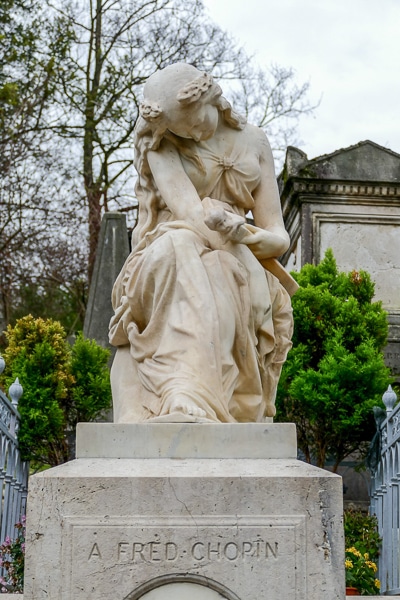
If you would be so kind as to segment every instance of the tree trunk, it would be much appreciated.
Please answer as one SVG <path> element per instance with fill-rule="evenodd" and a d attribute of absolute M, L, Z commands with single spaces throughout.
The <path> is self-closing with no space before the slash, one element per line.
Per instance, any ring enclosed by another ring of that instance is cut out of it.
<path fill-rule="evenodd" d="M 95 111 L 100 83 L 102 66 L 101 38 L 102 26 L 102 0 L 97 0 L 95 17 L 92 21 L 91 37 L 87 63 L 87 73 L 85 119 L 84 127 L 83 160 L 84 181 L 88 207 L 89 235 L 89 255 L 88 270 L 89 284 L 92 278 L 101 224 L 101 199 L 104 192 L 100 180 L 94 181 L 94 142 L 96 131 Z"/>
<path fill-rule="evenodd" d="M 89 253 L 88 272 L 89 284 L 92 277 L 96 255 L 100 230 L 101 224 L 101 204 L 100 200 L 102 195 L 101 191 L 94 189 L 87 189 L 86 193 L 89 211 Z"/>

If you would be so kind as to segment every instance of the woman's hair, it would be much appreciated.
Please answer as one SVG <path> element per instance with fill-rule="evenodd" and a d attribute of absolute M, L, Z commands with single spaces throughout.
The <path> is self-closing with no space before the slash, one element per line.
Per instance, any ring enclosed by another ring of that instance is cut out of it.
<path fill-rule="evenodd" d="M 134 143 L 135 151 L 134 164 L 138 174 L 135 190 L 139 203 L 139 213 L 138 222 L 133 234 L 133 246 L 139 242 L 147 232 L 151 231 L 158 223 L 158 212 L 166 207 L 155 184 L 147 158 L 147 153 L 151 150 L 157 150 L 162 140 L 167 139 L 178 149 L 179 153 L 196 165 L 200 171 L 205 171 L 203 162 L 196 150 L 196 143 L 192 140 L 180 138 L 168 130 L 168 105 L 174 103 L 184 107 L 192 103 L 194 111 L 197 102 L 207 103 L 216 107 L 229 127 L 240 130 L 246 125 L 246 120 L 232 109 L 231 105 L 222 95 L 222 91 L 219 85 L 215 83 L 210 75 L 202 73 L 199 77 L 189 80 L 177 90 L 172 90 L 172 94 L 168 99 L 168 90 L 163 89 L 160 100 L 144 99 L 140 106 L 140 113 L 134 131 Z M 156 73 L 149 80 L 150 85 L 152 78 L 160 77 L 160 73 L 168 74 L 168 69 L 181 67 L 185 72 L 189 69 L 191 74 L 198 70 L 188 65 L 174 65 Z"/>

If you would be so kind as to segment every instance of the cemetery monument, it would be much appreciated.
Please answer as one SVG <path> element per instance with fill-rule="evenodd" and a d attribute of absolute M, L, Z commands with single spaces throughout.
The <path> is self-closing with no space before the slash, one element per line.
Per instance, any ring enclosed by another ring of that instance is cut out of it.
<path fill-rule="evenodd" d="M 289 348 L 293 325 L 290 298 L 297 286 L 275 259 L 289 248 L 289 237 L 284 228 L 271 151 L 264 133 L 237 115 L 212 77 L 187 64 L 174 64 L 152 75 L 146 83 L 134 140 L 139 216 L 130 253 L 114 286 L 110 341 L 117 348 L 112 370 L 114 424 L 79 424 L 77 434 L 77 459 L 31 478 L 28 503 L 26 587 L 23 600 L 181 599 L 190 596 L 195 600 L 248 600 L 253 599 L 344 600 L 344 547 L 342 527 L 342 490 L 340 477 L 298 461 L 294 424 L 274 424 L 276 385 Z M 255 225 L 248 225 L 245 216 L 251 210 Z"/>

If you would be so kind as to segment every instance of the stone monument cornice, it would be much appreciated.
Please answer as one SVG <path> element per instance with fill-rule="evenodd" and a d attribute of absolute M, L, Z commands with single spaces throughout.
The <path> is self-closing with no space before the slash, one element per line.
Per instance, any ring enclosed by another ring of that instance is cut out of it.
<path fill-rule="evenodd" d="M 391 206 L 400 206 L 400 184 L 397 182 L 367 181 L 330 179 L 332 180 L 324 180 L 317 178 L 291 177 L 286 183 L 281 195 L 281 201 L 284 217 L 296 206 L 306 203 L 315 203 L 317 198 L 319 202 L 332 201 L 336 203 L 355 204 L 375 204 Z"/>

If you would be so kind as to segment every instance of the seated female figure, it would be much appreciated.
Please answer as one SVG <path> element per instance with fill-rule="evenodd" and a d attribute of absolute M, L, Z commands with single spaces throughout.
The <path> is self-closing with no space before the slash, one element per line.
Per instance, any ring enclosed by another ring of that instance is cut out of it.
<path fill-rule="evenodd" d="M 111 373 L 115 422 L 134 422 L 148 420 L 182 421 L 201 420 L 228 422 L 260 421 L 275 414 L 274 400 L 281 368 L 291 344 L 292 318 L 289 295 L 276 278 L 263 268 L 261 261 L 282 255 L 290 243 L 283 223 L 271 151 L 265 134 L 236 115 L 211 77 L 186 64 L 176 64 L 155 73 L 147 81 L 135 134 L 135 164 L 138 174 L 136 190 L 139 203 L 139 218 L 133 237 L 133 248 L 114 286 L 113 297 L 114 316 L 110 325 L 110 342 L 118 347 Z M 252 211 L 255 226 L 246 225 L 245 214 Z"/>

